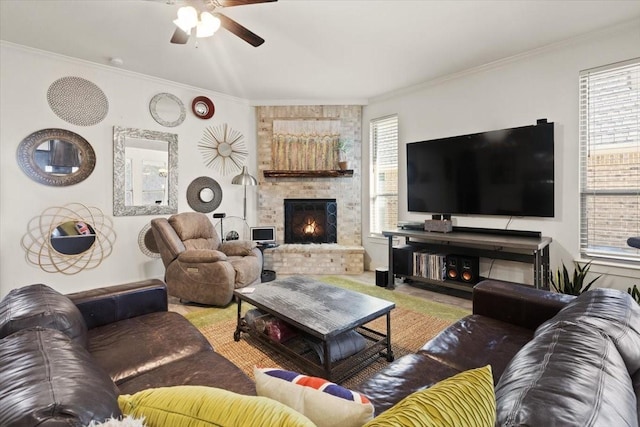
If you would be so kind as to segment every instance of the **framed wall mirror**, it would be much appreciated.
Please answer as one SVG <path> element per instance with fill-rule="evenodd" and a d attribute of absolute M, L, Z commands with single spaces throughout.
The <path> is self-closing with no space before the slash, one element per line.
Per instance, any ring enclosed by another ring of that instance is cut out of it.
<path fill-rule="evenodd" d="M 114 146 L 114 177 L 113 182 L 114 202 L 113 206 L 114 216 L 153 215 L 177 214 L 178 168 L 178 141 L 177 134 L 132 128 L 115 127 L 113 132 Z"/>
<path fill-rule="evenodd" d="M 81 136 L 73 132 L 63 129 L 51 128 L 37 131 L 27 136 L 19 145 L 17 151 L 17 158 L 20 168 L 34 181 L 51 186 L 66 186 L 78 183 L 87 178 L 93 172 L 96 162 L 96 155 L 91 145 Z"/>

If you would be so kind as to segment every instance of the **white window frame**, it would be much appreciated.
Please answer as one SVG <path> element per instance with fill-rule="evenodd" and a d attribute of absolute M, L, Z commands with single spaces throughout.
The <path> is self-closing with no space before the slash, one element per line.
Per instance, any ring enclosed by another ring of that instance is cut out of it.
<path fill-rule="evenodd" d="M 603 258 L 618 262 L 640 262 L 640 250 L 625 245 L 628 237 L 640 236 L 640 161 L 635 160 L 640 152 L 640 57 L 631 60 L 592 69 L 581 71 L 579 77 L 580 206 L 580 254 L 592 259 Z M 591 156 L 602 156 L 614 153 L 631 153 L 623 163 L 629 170 L 615 182 L 607 170 L 608 164 L 590 161 Z M 604 215 L 598 218 L 594 211 L 607 212 L 608 216 Z M 626 203 L 630 208 L 623 208 Z"/>
<path fill-rule="evenodd" d="M 371 236 L 377 237 L 381 236 L 383 231 L 388 229 L 392 230 L 397 227 L 398 211 L 398 115 L 390 115 L 370 120 L 370 165 L 369 188 L 370 197 L 369 232 Z M 383 220 L 390 212 L 383 209 L 381 201 L 386 198 L 386 205 L 395 203 L 396 209 L 394 216 L 392 211 L 390 217 Z M 391 181 L 387 179 L 393 177 L 395 171 L 395 177 Z M 389 174 L 382 175 L 385 171 Z M 384 188 L 381 183 L 385 183 Z M 381 130 L 384 134 L 380 135 Z M 384 157 L 380 158 L 382 153 Z"/>

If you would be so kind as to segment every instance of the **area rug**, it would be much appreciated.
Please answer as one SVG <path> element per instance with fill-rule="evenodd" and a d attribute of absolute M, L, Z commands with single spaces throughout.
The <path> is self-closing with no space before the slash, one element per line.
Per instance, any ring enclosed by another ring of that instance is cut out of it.
<path fill-rule="evenodd" d="M 469 314 L 467 310 L 442 304 L 350 280 L 332 276 L 318 278 L 323 282 L 395 302 L 396 308 L 391 311 L 391 333 L 392 349 L 396 359 L 419 349 L 430 339 L 457 319 Z M 204 334 L 217 352 L 229 359 L 253 379 L 253 367 L 275 367 L 295 371 L 301 371 L 299 366 L 244 333 L 239 343 L 234 341 L 233 334 L 236 326 L 237 306 L 233 304 L 226 308 L 204 308 L 184 315 Z M 345 387 L 352 388 L 388 364 L 385 359 L 379 358 L 373 363 L 341 383 Z M 367 326 L 380 331 L 386 331 L 386 321 L 384 317 L 371 322 Z"/>

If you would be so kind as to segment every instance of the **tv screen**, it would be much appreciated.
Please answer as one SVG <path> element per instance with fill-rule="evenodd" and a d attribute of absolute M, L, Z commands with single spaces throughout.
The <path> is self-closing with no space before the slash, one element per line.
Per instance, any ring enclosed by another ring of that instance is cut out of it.
<path fill-rule="evenodd" d="M 413 212 L 426 212 L 436 214 L 462 214 L 549 217 L 554 217 L 554 123 L 541 123 L 536 125 L 438 139 L 407 144 L 407 181 L 408 211 Z"/>

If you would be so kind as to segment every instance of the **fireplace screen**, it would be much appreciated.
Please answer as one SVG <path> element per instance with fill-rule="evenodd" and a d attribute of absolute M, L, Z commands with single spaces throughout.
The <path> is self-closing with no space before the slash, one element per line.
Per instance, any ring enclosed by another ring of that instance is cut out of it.
<path fill-rule="evenodd" d="M 285 243 L 337 243 L 337 204 L 335 199 L 284 199 L 285 221 Z"/>

